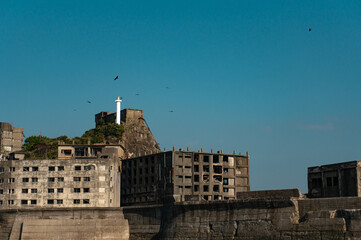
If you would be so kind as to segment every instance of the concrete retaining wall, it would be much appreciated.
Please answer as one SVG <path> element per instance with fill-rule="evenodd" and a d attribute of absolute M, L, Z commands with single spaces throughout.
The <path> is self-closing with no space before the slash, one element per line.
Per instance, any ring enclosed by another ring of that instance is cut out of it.
<path fill-rule="evenodd" d="M 117 208 L 71 209 L 12 211 L 0 211 L 0 239 L 120 239 L 219 239 L 226 240 L 235 239 L 239 240 L 272 239 L 296 240 L 303 239 L 317 240 L 340 239 L 361 239 L 361 198 L 314 199 L 291 198 L 287 199 L 261 199 L 226 201 L 181 203 L 162 205 Z"/>

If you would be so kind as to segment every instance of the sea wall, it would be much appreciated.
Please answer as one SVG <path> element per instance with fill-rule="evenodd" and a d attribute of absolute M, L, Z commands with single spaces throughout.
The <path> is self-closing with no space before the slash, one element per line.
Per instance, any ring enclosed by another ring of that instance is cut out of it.
<path fill-rule="evenodd" d="M 57 239 L 61 237 L 65 239 L 200 239 L 244 240 L 269 239 L 300 240 L 361 239 L 361 198 L 354 197 L 344 198 L 310 199 L 299 196 L 293 190 L 292 197 L 287 197 L 284 193 L 276 194 L 272 197 L 259 198 L 255 195 L 250 199 L 227 201 L 199 202 L 113 208 L 33 210 L 4 210 L 0 211 L 0 239 Z M 258 195 L 263 196 L 264 192 Z"/>

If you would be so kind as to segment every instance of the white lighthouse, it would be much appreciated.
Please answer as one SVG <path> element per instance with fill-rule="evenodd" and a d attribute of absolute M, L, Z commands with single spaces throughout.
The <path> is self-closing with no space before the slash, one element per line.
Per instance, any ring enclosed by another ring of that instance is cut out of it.
<path fill-rule="evenodd" d="M 119 97 L 115 100 L 116 104 L 116 124 L 120 125 L 121 123 L 121 107 L 122 97 L 117 96 Z"/>

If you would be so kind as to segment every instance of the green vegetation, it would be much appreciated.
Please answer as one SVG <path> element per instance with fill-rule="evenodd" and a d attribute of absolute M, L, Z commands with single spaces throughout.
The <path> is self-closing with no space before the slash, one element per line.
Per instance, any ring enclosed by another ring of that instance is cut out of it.
<path fill-rule="evenodd" d="M 31 136 L 25 139 L 23 147 L 23 152 L 25 152 L 25 159 L 57 159 L 57 148 L 59 142 L 66 144 L 72 144 L 73 142 L 76 144 L 87 144 L 89 140 L 91 144 L 98 143 L 117 143 L 121 139 L 124 132 L 124 125 L 119 125 L 115 124 L 106 124 L 98 126 L 97 128 L 86 131 L 81 137 L 69 138 L 66 136 L 62 136 L 55 138 L 50 138 L 43 136 Z"/>

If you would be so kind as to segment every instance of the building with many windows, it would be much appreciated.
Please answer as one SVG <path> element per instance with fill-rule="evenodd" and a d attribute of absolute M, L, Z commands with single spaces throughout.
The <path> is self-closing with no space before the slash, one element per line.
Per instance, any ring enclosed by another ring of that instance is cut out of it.
<path fill-rule="evenodd" d="M 225 200 L 230 200 L 237 199 L 237 192 L 245 192 L 250 190 L 249 179 L 249 155 L 223 154 L 221 150 L 217 153 L 194 152 L 180 150 L 178 151 L 174 150 L 122 160 L 122 178 L 121 197 L 122 205 L 128 205 L 149 203 L 194 201 Z"/>
<path fill-rule="evenodd" d="M 89 145 L 59 145 L 60 154 L 59 159 L 53 160 L 10 160 L 0 161 L 0 208 L 50 207 L 115 207 L 120 206 L 120 155 L 123 151 L 120 145 L 98 145 L 96 154 L 87 154 L 79 156 L 76 153 L 68 155 L 68 150 L 73 151 L 76 149 L 81 149 L 85 152 L 92 153 L 91 149 L 95 146 Z"/>

